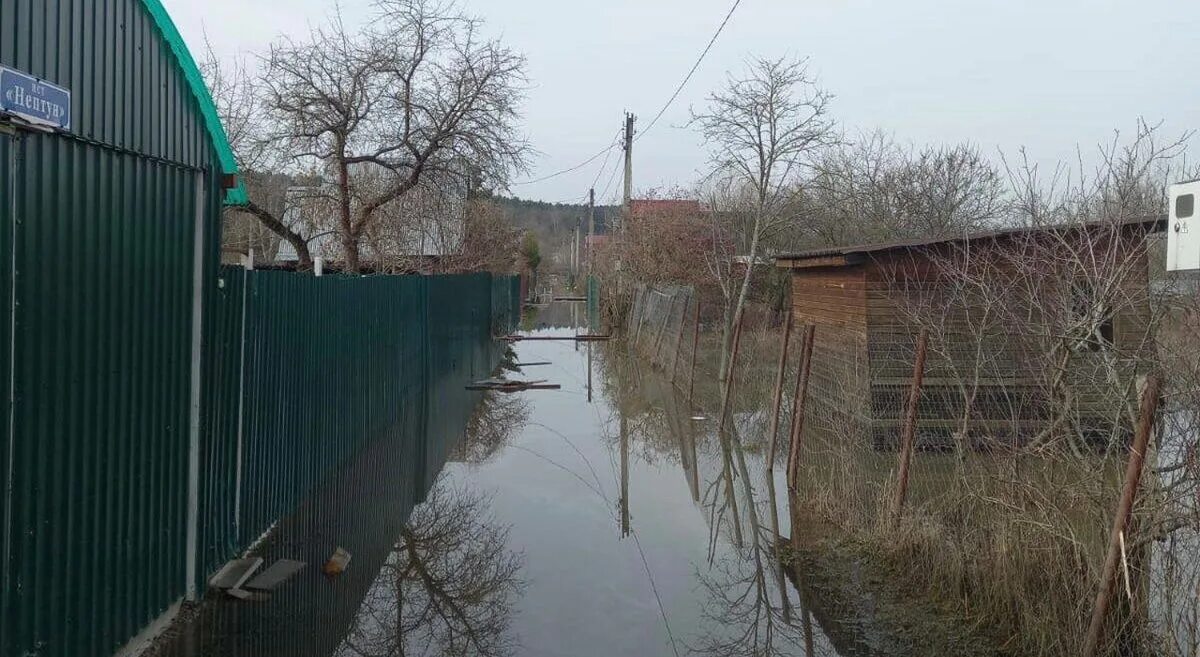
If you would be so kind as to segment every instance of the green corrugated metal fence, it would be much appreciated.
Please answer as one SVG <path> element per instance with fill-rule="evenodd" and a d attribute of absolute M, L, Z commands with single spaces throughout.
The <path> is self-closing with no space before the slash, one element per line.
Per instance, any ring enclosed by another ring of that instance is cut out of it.
<path fill-rule="evenodd" d="M 197 171 L 50 136 L 26 136 L 19 147 L 6 227 L 15 238 L 5 264 L 8 269 L 10 340 L 5 346 L 15 356 L 6 371 L 11 402 L 6 412 L 5 503 L 4 654 L 75 655 L 104 654 L 119 646 L 184 594 L 186 582 L 187 465 Z M 84 169 L 104 172 L 102 178 L 83 174 Z"/>
<path fill-rule="evenodd" d="M 587 297 L 587 302 L 588 324 L 590 332 L 597 333 L 600 331 L 600 303 L 601 299 L 600 282 L 598 278 L 594 276 L 588 276 Z"/>
<path fill-rule="evenodd" d="M 344 636 L 410 511 L 423 497 L 461 436 L 481 393 L 465 391 L 465 385 L 492 372 L 507 345 L 492 338 L 515 327 L 512 278 L 483 275 L 428 277 L 322 277 L 225 269 L 222 298 L 212 313 L 225 337 L 213 336 L 210 361 L 240 362 L 239 334 L 246 331 L 244 382 L 233 367 L 216 375 L 207 391 L 210 409 L 205 490 L 206 507 L 214 509 L 203 530 L 205 573 L 211 572 L 271 528 L 268 537 L 253 550 L 269 562 L 278 558 L 298 559 L 311 565 L 261 605 L 209 604 L 164 654 L 249 655 L 272 657 L 332 653 Z M 316 569 L 337 546 L 350 550 L 354 562 L 333 588 Z M 242 450 L 238 450 L 237 425 L 237 405 L 226 397 L 241 399 Z M 238 454 L 242 454 L 242 477 L 229 475 Z M 236 320 L 244 303 L 246 325 Z M 243 395 L 222 393 L 243 387 Z M 247 294 L 238 297 L 242 279 Z"/>
<path fill-rule="evenodd" d="M 195 266 L 201 264 L 200 282 L 215 280 L 221 197 L 221 159 L 197 105 L 198 91 L 190 85 L 158 24 L 140 0 L 0 0 L 0 63 L 71 89 L 74 101 L 71 129 L 54 134 L 26 131 L 0 138 L 0 334 L 3 411 L 0 416 L 0 655 L 109 655 L 187 593 L 188 490 Z"/>
<path fill-rule="evenodd" d="M 315 277 L 290 273 L 223 268 L 221 293 L 212 313 L 215 328 L 209 342 L 202 474 L 202 575 L 208 574 L 259 538 L 273 523 L 294 510 L 319 483 L 381 440 L 410 456 L 401 460 L 402 471 L 389 474 L 406 481 L 413 500 L 418 501 L 446 459 L 446 450 L 462 427 L 462 416 L 478 396 L 464 386 L 491 373 L 500 356 L 493 330 L 510 331 L 515 324 L 512 308 L 512 279 L 484 274 L 445 276 Z"/>

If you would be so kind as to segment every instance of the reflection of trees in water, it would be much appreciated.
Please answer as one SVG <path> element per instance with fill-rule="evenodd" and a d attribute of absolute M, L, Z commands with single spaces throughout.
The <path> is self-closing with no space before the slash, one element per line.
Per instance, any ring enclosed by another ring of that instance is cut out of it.
<path fill-rule="evenodd" d="M 365 599 L 355 623 L 339 653 L 340 657 L 386 657 L 412 655 L 496 656 L 514 654 L 517 642 L 510 629 L 513 600 L 525 587 L 519 576 L 524 556 L 508 549 L 509 528 L 496 525 L 485 498 L 477 493 L 451 487 L 442 478 L 424 503 L 415 508 L 394 550 Z"/>
<path fill-rule="evenodd" d="M 626 434 L 646 463 L 680 463 L 687 475 L 687 482 L 709 525 L 708 563 L 696 566 L 704 598 L 702 632 L 688 647 L 695 654 L 721 656 L 813 655 L 813 628 L 810 615 L 801 607 L 793 609 L 776 546 L 779 524 L 762 461 L 765 457 L 768 416 L 765 400 L 759 398 L 762 386 L 743 383 L 725 436 L 714 430 L 713 417 L 703 424 L 693 422 L 685 400 L 671 385 L 668 374 L 655 373 L 635 355 L 609 348 L 603 350 L 600 381 L 607 398 L 615 400 L 625 421 Z M 697 392 L 715 393 L 713 382 L 698 382 Z"/>
<path fill-rule="evenodd" d="M 474 465 L 482 465 L 490 460 L 512 441 L 529 420 L 529 404 L 523 396 L 500 393 L 495 391 L 486 391 L 481 395 L 480 400 L 468 421 L 462 441 L 451 450 L 449 460 Z M 516 367 L 517 357 L 512 347 L 508 346 L 502 356 L 499 366 L 499 372 L 519 372 L 520 368 Z"/>
<path fill-rule="evenodd" d="M 462 462 L 473 465 L 480 465 L 487 462 L 508 445 L 529 420 L 529 403 L 523 396 L 487 391 L 483 395 L 477 407 L 468 422 L 464 439 L 451 453 L 450 460 Z"/>
<path fill-rule="evenodd" d="M 812 637 L 811 624 L 794 618 L 777 551 L 779 536 L 760 521 L 764 499 L 755 495 L 741 439 L 734 429 L 720 435 L 722 476 L 714 480 L 706 495 L 710 516 L 710 566 L 698 575 L 707 598 L 704 607 L 705 631 L 692 649 L 695 653 L 725 657 L 741 655 L 795 655 L 804 647 L 811 653 Z M 733 549 L 719 556 L 716 544 L 720 524 L 727 513 L 735 533 Z M 749 528 L 748 540 L 743 539 L 741 528 L 743 523 Z M 742 502 L 739 513 L 738 492 L 736 486 L 741 489 Z"/>

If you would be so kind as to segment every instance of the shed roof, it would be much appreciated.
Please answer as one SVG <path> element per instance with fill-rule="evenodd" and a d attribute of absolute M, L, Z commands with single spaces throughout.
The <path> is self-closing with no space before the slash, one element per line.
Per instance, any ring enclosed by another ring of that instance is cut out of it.
<path fill-rule="evenodd" d="M 210 92 L 190 51 L 160 0 L 141 0 L 153 18 L 163 37 L 169 45 L 198 104 L 212 142 L 219 158 L 223 174 L 229 176 L 237 176 L 238 170 L 236 159 Z M 247 202 L 246 190 L 239 179 L 234 187 L 227 191 L 225 201 L 226 205 L 239 205 Z"/>
<path fill-rule="evenodd" d="M 984 231 L 955 236 L 932 237 L 817 249 L 775 256 L 776 265 L 785 268 L 802 268 L 832 266 L 848 266 L 862 263 L 871 255 L 884 252 L 922 249 L 944 244 L 1000 239 L 1024 235 L 1090 228 L 1099 228 L 1115 225 L 1124 228 L 1141 228 L 1149 232 L 1158 232 L 1165 229 L 1168 219 L 1164 216 L 1146 216 L 1119 222 L 1099 222 L 1045 226 L 1027 226 Z"/>
<path fill-rule="evenodd" d="M 630 199 L 630 213 L 635 217 L 643 217 L 655 214 L 681 214 L 688 215 L 702 213 L 702 205 L 698 200 L 680 199 Z"/>

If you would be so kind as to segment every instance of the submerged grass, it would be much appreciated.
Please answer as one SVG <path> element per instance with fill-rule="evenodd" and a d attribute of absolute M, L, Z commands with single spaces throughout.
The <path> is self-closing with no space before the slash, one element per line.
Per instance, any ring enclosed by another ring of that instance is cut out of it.
<path fill-rule="evenodd" d="M 795 536 L 803 537 L 813 526 L 840 539 L 837 545 L 885 572 L 890 583 L 911 598 L 933 601 L 946 613 L 996 639 L 1005 654 L 1047 656 L 1076 655 L 1088 624 L 1103 559 L 1110 508 L 1117 494 L 1117 465 L 1102 458 L 1015 457 L 972 453 L 961 460 L 951 454 L 927 453 L 916 455 L 909 501 L 898 522 L 889 516 L 896 455 L 817 439 L 806 450 L 802 480 L 793 500 Z M 1135 617 L 1146 612 L 1124 605 L 1111 616 L 1109 645 L 1106 654 L 1147 654 Z M 1143 585 L 1147 565 L 1140 552 L 1128 555 L 1132 589 Z"/>

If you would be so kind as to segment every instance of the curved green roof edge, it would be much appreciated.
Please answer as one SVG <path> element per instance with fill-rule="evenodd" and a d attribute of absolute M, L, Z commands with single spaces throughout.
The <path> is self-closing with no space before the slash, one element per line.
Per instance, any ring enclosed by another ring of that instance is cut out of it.
<path fill-rule="evenodd" d="M 166 41 L 175 55 L 200 109 L 214 147 L 217 152 L 223 175 L 238 176 L 237 162 L 210 92 L 197 65 L 181 35 L 160 0 L 142 0 L 143 4 L 150 13 Z M 239 175 L 235 186 L 227 191 L 224 201 L 225 205 L 241 205 L 249 202 L 246 191 Z"/>

